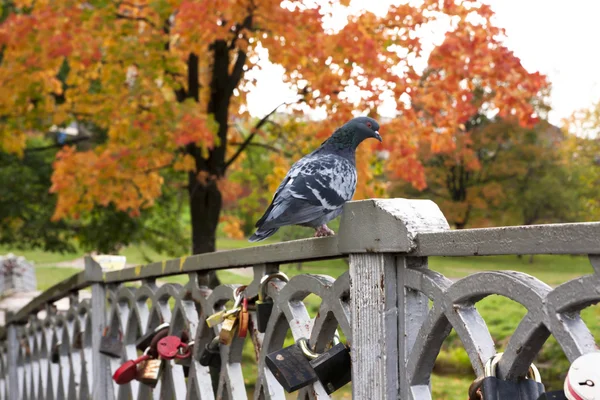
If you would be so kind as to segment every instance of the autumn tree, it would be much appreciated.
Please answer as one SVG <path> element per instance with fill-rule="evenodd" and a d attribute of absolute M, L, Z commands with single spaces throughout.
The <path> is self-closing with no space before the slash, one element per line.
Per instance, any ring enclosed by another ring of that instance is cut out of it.
<path fill-rule="evenodd" d="M 490 7 L 471 0 L 431 0 L 391 7 L 383 17 L 365 11 L 348 17 L 345 26 L 335 31 L 323 23 L 343 14 L 348 1 L 335 0 L 305 1 L 258 0 L 80 1 L 16 0 L 3 6 L 3 19 L 0 26 L 0 86 L 6 95 L 0 96 L 0 149 L 22 155 L 26 135 L 81 120 L 107 130 L 106 141 L 85 152 L 70 146 L 60 151 L 54 165 L 52 192 L 58 194 L 54 219 L 81 218 L 96 208 L 111 206 L 134 217 L 155 204 L 166 185 L 185 185 L 189 199 L 194 253 L 213 251 L 224 193 L 232 193 L 227 175 L 251 143 L 261 141 L 260 129 L 268 118 L 262 119 L 245 134 L 236 129 L 234 121 L 247 118 L 246 95 L 253 82 L 244 72 L 257 67 L 259 48 L 267 49 L 271 61 L 285 67 L 285 79 L 303 100 L 287 109 L 293 113 L 309 108 L 327 111 L 327 120 L 303 124 L 297 132 L 311 139 L 304 142 L 316 144 L 355 112 L 375 114 L 385 98 L 395 101 L 398 117 L 382 129 L 385 148 L 393 154 L 386 166 L 388 173 L 424 188 L 426 178 L 418 156 L 420 146 L 429 145 L 434 153 L 455 151 L 455 137 L 463 133 L 465 123 L 479 111 L 498 109 L 501 116 L 513 116 L 526 125 L 535 117 L 533 99 L 546 83 L 541 75 L 528 73 L 502 42 L 503 31 L 492 24 Z M 431 53 L 425 72 L 415 66 L 424 49 L 418 30 L 439 20 L 450 23 L 446 40 Z M 374 153 L 365 145 L 358 155 L 360 169 L 358 197 L 373 194 L 373 172 L 369 167 Z M 278 167 L 290 164 L 282 155 L 274 155 Z M 286 171 L 283 167 L 275 171 L 274 181 Z"/>
<path fill-rule="evenodd" d="M 571 178 L 579 184 L 579 189 L 578 193 L 582 201 L 579 220 L 588 221 L 596 221 L 600 219 L 600 101 L 585 109 L 576 111 L 565 122 L 565 129 L 569 135 L 564 147 L 564 154 L 572 173 Z"/>
<path fill-rule="evenodd" d="M 180 198 L 178 191 L 168 186 L 164 188 L 163 193 L 152 208 L 141 210 L 140 216 L 134 217 L 125 212 L 117 210 L 113 205 L 95 208 L 77 220 L 67 219 L 52 221 L 51 217 L 55 210 L 56 197 L 47 191 L 51 184 L 52 166 L 56 153 L 63 145 L 47 138 L 34 136 L 28 138 L 22 158 L 12 154 L 0 152 L 0 244 L 19 249 L 39 248 L 45 251 L 74 253 L 78 250 L 99 252 L 108 254 L 118 252 L 122 247 L 132 245 L 138 246 L 144 256 L 144 249 L 149 247 L 162 254 L 176 256 L 186 252 L 189 232 L 181 217 L 185 209 L 184 198 Z M 76 142 L 79 138 L 67 140 L 63 143 Z"/>
<path fill-rule="evenodd" d="M 577 186 L 570 180 L 570 172 L 560 151 L 564 137 L 560 129 L 542 120 L 532 128 L 525 128 L 516 123 L 497 118 L 490 120 L 480 115 L 470 121 L 465 128 L 469 135 L 458 136 L 456 152 L 432 154 L 425 146 L 422 153 L 427 179 L 427 188 L 420 192 L 406 185 L 397 185 L 393 192 L 410 196 L 431 198 L 440 206 L 450 223 L 457 228 L 505 225 L 528 225 L 541 222 L 565 222 L 575 218 L 577 205 Z"/>

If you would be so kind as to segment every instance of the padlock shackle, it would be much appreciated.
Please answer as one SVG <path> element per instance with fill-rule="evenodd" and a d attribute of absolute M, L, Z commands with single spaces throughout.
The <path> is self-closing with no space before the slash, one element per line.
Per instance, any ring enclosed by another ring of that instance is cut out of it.
<path fill-rule="evenodd" d="M 244 297 L 242 293 L 247 287 L 247 285 L 239 285 L 234 291 L 234 304 L 233 308 L 236 308 L 240 306 Z"/>
<path fill-rule="evenodd" d="M 487 361 L 485 365 L 484 372 L 485 377 L 496 377 L 496 372 L 497 366 L 504 352 L 501 352 L 496 354 Z M 541 378 L 538 368 L 532 363 L 529 368 L 528 373 L 528 379 L 532 379 L 538 383 L 542 383 Z"/>
<path fill-rule="evenodd" d="M 262 302 L 267 298 L 266 289 L 268 283 L 273 279 L 277 278 L 287 283 L 289 280 L 288 276 L 282 272 L 275 273 L 263 276 L 259 284 L 258 295 L 258 300 Z"/>
<path fill-rule="evenodd" d="M 219 341 L 219 337 L 217 334 L 211 341 L 208 346 L 209 348 L 213 349 L 213 350 L 218 348 L 220 343 Z"/>
<path fill-rule="evenodd" d="M 305 357 L 306 357 L 310 360 L 316 359 L 319 355 L 319 354 L 310 349 L 307 338 L 300 338 L 297 342 Z"/>
<path fill-rule="evenodd" d="M 175 359 L 185 359 L 190 357 L 191 355 L 191 350 L 190 345 L 182 342 L 179 348 L 178 347 L 178 351 L 175 355 Z M 184 350 L 183 354 L 179 351 Z"/>

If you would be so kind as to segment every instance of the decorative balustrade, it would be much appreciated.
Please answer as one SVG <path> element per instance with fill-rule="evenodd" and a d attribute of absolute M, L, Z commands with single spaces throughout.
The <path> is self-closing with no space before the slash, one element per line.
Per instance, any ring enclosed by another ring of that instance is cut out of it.
<path fill-rule="evenodd" d="M 509 380 L 526 374 L 530 364 L 550 335 L 554 336 L 570 361 L 585 353 L 597 350 L 594 338 L 579 316 L 580 310 L 600 300 L 600 255 L 600 223 L 563 224 L 450 231 L 442 212 L 431 201 L 394 199 L 351 202 L 345 206 L 338 235 L 187 257 L 109 272 L 88 257 L 84 271 L 50 288 L 17 313 L 8 316 L 0 347 L 0 399 L 215 399 L 246 399 L 247 395 L 242 368 L 242 351 L 246 341 L 251 341 L 255 351 L 257 370 L 254 399 L 284 399 L 286 394 L 265 364 L 265 355 L 281 348 L 289 331 L 295 340 L 305 337 L 320 352 L 340 330 L 351 348 L 353 397 L 359 399 L 431 399 L 430 376 L 442 344 L 453 328 L 465 347 L 476 375 L 482 376 L 485 362 L 498 352 L 485 323 L 474 305 L 492 293 L 503 296 L 523 305 L 528 310 L 505 346 L 497 375 Z M 237 285 L 222 285 L 212 290 L 207 287 L 207 271 L 252 266 L 254 275 L 243 292 L 247 298 L 257 297 L 261 277 L 278 271 L 280 264 L 349 257 L 349 270 L 336 279 L 328 276 L 304 274 L 293 277 L 288 283 L 273 278 L 267 286 L 267 293 L 275 303 L 265 333 L 257 332 L 255 312 L 250 312 L 250 329 L 247 338 L 235 337 L 230 346 L 220 346 L 221 368 L 216 374 L 198 362 L 199 354 L 219 331 L 219 325 L 209 329 L 204 320 L 233 300 Z M 593 272 L 553 288 L 531 276 L 513 271 L 479 272 L 454 282 L 428 268 L 427 256 L 480 256 L 503 254 L 589 254 Z M 170 323 L 170 335 L 188 334 L 195 342 L 192 361 L 186 375 L 183 365 L 167 361 L 155 389 L 135 380 L 125 385 L 115 385 L 110 376 L 125 360 L 137 358 L 136 340 L 165 321 Z M 98 352 L 105 327 L 123 336 L 122 358 L 112 358 Z M 329 398 L 320 381 L 298 390 L 298 398 Z M 318 314 L 312 319 L 303 301 L 311 293 L 321 298 Z M 156 278 L 188 274 L 186 284 L 156 283 Z M 51 303 L 67 296 L 70 300 L 70 309 L 65 313 L 56 311 Z M 78 291 L 91 287 L 92 299 L 79 301 Z"/>

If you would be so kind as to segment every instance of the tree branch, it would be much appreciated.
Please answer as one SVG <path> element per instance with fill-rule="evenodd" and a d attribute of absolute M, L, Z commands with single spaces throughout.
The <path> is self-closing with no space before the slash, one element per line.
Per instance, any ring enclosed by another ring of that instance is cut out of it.
<path fill-rule="evenodd" d="M 267 144 L 263 143 L 250 143 L 246 146 L 251 147 L 251 146 L 258 147 L 259 147 L 281 154 L 285 155 L 287 157 L 291 157 L 292 155 L 291 153 L 285 152 L 272 145 Z M 244 143 L 240 142 L 232 142 L 231 145 L 236 146 L 240 146 Z"/>
<path fill-rule="evenodd" d="M 247 53 L 241 50 L 237 50 L 237 58 L 230 77 L 230 84 L 229 91 L 232 92 L 238 85 L 242 77 L 244 70 L 243 70 L 247 57 Z"/>
<path fill-rule="evenodd" d="M 261 119 L 253 128 L 251 133 L 244 141 L 240 146 L 234 155 L 225 163 L 224 170 L 226 170 L 241 154 L 250 144 L 253 139 L 258 131 L 279 108 L 284 105 L 288 105 L 290 104 L 285 102 L 280 104 L 276 107 L 270 112 Z"/>

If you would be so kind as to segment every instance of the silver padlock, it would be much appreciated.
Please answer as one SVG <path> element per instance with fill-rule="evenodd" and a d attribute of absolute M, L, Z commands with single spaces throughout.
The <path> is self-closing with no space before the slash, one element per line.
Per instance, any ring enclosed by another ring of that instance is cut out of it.
<path fill-rule="evenodd" d="M 600 400 L 600 352 L 591 352 L 583 355 L 576 359 L 571 365 L 564 383 L 564 393 L 568 400 Z"/>

